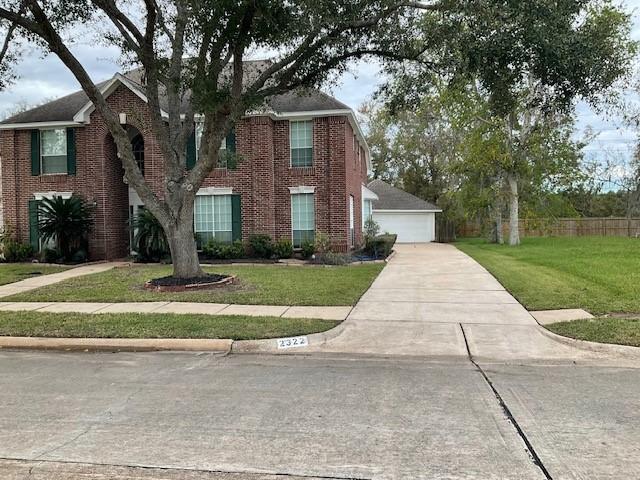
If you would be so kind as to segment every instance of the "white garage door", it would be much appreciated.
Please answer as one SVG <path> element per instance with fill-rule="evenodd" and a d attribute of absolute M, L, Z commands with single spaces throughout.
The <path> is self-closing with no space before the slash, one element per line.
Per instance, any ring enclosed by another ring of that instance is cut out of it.
<path fill-rule="evenodd" d="M 435 213 L 431 212 L 417 212 L 413 213 L 399 212 L 377 212 L 373 210 L 373 219 L 380 225 L 380 229 L 382 233 L 388 232 L 398 234 L 397 243 L 420 243 L 431 242 L 435 240 Z"/>

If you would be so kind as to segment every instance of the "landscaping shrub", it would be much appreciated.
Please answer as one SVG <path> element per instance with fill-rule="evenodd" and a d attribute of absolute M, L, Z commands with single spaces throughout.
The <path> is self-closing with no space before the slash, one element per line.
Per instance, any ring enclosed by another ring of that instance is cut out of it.
<path fill-rule="evenodd" d="M 238 259 L 244 257 L 245 253 L 244 246 L 241 240 L 237 240 L 232 243 L 226 243 L 212 238 L 207 244 L 203 246 L 203 253 L 206 258 L 213 259 L 219 259 L 223 260 Z"/>
<path fill-rule="evenodd" d="M 379 235 L 380 229 L 379 224 L 370 217 L 366 221 L 364 225 L 363 244 L 363 250 L 368 253 L 373 251 L 372 247 L 375 237 Z"/>
<path fill-rule="evenodd" d="M 62 255 L 57 250 L 49 248 L 45 248 L 41 253 L 41 261 L 48 263 L 59 263 L 62 259 Z"/>
<path fill-rule="evenodd" d="M 315 251 L 315 246 L 314 242 L 310 241 L 306 241 L 302 243 L 301 248 L 301 254 L 304 259 L 308 259 L 312 257 L 314 255 Z"/>
<path fill-rule="evenodd" d="M 134 238 L 134 248 L 138 255 L 139 260 L 145 262 L 157 262 L 170 255 L 169 247 L 164 230 L 159 222 L 149 210 L 143 209 L 136 216 L 131 223 L 130 228 L 133 228 L 135 233 Z"/>
<path fill-rule="evenodd" d="M 45 198 L 38 205 L 38 228 L 42 242 L 54 241 L 62 257 L 66 261 L 82 258 L 86 259 L 86 253 L 82 255 L 77 255 L 88 243 L 87 238 L 93 224 L 93 207 L 83 199 L 77 196 L 72 196 L 66 199 L 58 195 L 51 198 Z"/>
<path fill-rule="evenodd" d="M 274 252 L 277 258 L 286 259 L 293 257 L 293 250 L 292 241 L 285 239 L 279 239 L 274 245 Z"/>
<path fill-rule="evenodd" d="M 11 263 L 16 262 L 24 262 L 29 260 L 33 257 L 34 253 L 33 247 L 29 244 L 22 243 L 12 240 L 6 240 L 4 244 L 4 260 Z"/>
<path fill-rule="evenodd" d="M 258 234 L 249 236 L 249 245 L 252 255 L 257 258 L 261 258 L 268 259 L 272 258 L 274 251 L 274 246 L 272 240 L 270 236 L 265 234 Z"/>
<path fill-rule="evenodd" d="M 367 248 L 367 253 L 375 258 L 387 258 L 390 254 L 397 239 L 397 235 L 393 234 L 383 234 L 375 237 L 371 240 L 370 244 Z"/>
<path fill-rule="evenodd" d="M 353 257 L 349 254 L 333 252 L 327 252 L 325 253 L 316 253 L 313 262 L 318 264 L 329 265 L 345 265 L 351 263 Z"/>
<path fill-rule="evenodd" d="M 317 232 L 315 236 L 315 240 L 314 244 L 315 248 L 315 254 L 323 254 L 331 252 L 332 248 L 329 236 L 321 232 Z"/>

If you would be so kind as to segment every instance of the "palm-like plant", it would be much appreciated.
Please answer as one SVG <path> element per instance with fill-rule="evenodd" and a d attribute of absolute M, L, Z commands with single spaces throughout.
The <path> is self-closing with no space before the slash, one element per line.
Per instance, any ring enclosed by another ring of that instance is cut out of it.
<path fill-rule="evenodd" d="M 137 253 L 144 259 L 158 261 L 169 254 L 169 247 L 166 236 L 161 224 L 151 212 L 146 209 L 142 209 L 131 222 L 131 226 L 134 230 L 134 246 Z"/>
<path fill-rule="evenodd" d="M 93 207 L 80 197 L 75 196 L 65 199 L 60 196 L 55 196 L 51 198 L 45 198 L 40 202 L 38 210 L 38 226 L 41 239 L 46 242 L 54 241 L 62 256 L 67 261 L 71 260 L 73 254 L 81 248 L 86 242 L 87 236 L 93 225 Z"/>

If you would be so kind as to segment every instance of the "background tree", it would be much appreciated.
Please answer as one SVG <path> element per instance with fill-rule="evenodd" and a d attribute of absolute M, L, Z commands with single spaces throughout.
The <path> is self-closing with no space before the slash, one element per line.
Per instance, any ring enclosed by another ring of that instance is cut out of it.
<path fill-rule="evenodd" d="M 505 183 L 509 207 L 510 245 L 519 244 L 519 198 L 524 178 L 533 173 L 532 162 L 540 160 L 540 156 L 532 157 L 531 150 L 543 137 L 548 138 L 548 123 L 569 115 L 577 98 L 596 104 L 605 97 L 617 80 L 627 75 L 637 45 L 630 40 L 630 19 L 628 14 L 607 1 L 541 0 L 528 2 L 488 1 L 462 2 L 441 15 L 429 12 L 422 17 L 422 61 L 400 68 L 395 64 L 388 64 L 388 71 L 396 80 L 382 90 L 391 106 L 419 104 L 422 97 L 429 92 L 436 79 L 444 74 L 451 84 L 462 85 L 475 91 L 489 106 L 488 115 L 477 119 L 489 125 L 493 141 L 501 145 L 498 157 L 502 174 L 497 179 Z M 447 38 L 451 31 L 459 32 L 443 49 L 435 49 L 440 37 Z"/>

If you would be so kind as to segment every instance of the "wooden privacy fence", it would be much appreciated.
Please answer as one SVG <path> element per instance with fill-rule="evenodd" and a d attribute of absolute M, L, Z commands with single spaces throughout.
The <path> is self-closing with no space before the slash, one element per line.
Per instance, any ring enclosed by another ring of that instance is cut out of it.
<path fill-rule="evenodd" d="M 520 219 L 520 236 L 527 237 L 552 236 L 607 236 L 640 237 L 640 218 L 612 217 L 583 217 L 577 218 L 535 219 Z M 482 236 L 481 224 L 477 222 L 466 222 L 459 227 L 457 236 L 464 237 Z M 506 240 L 508 234 L 508 223 L 503 223 L 503 232 Z"/>

